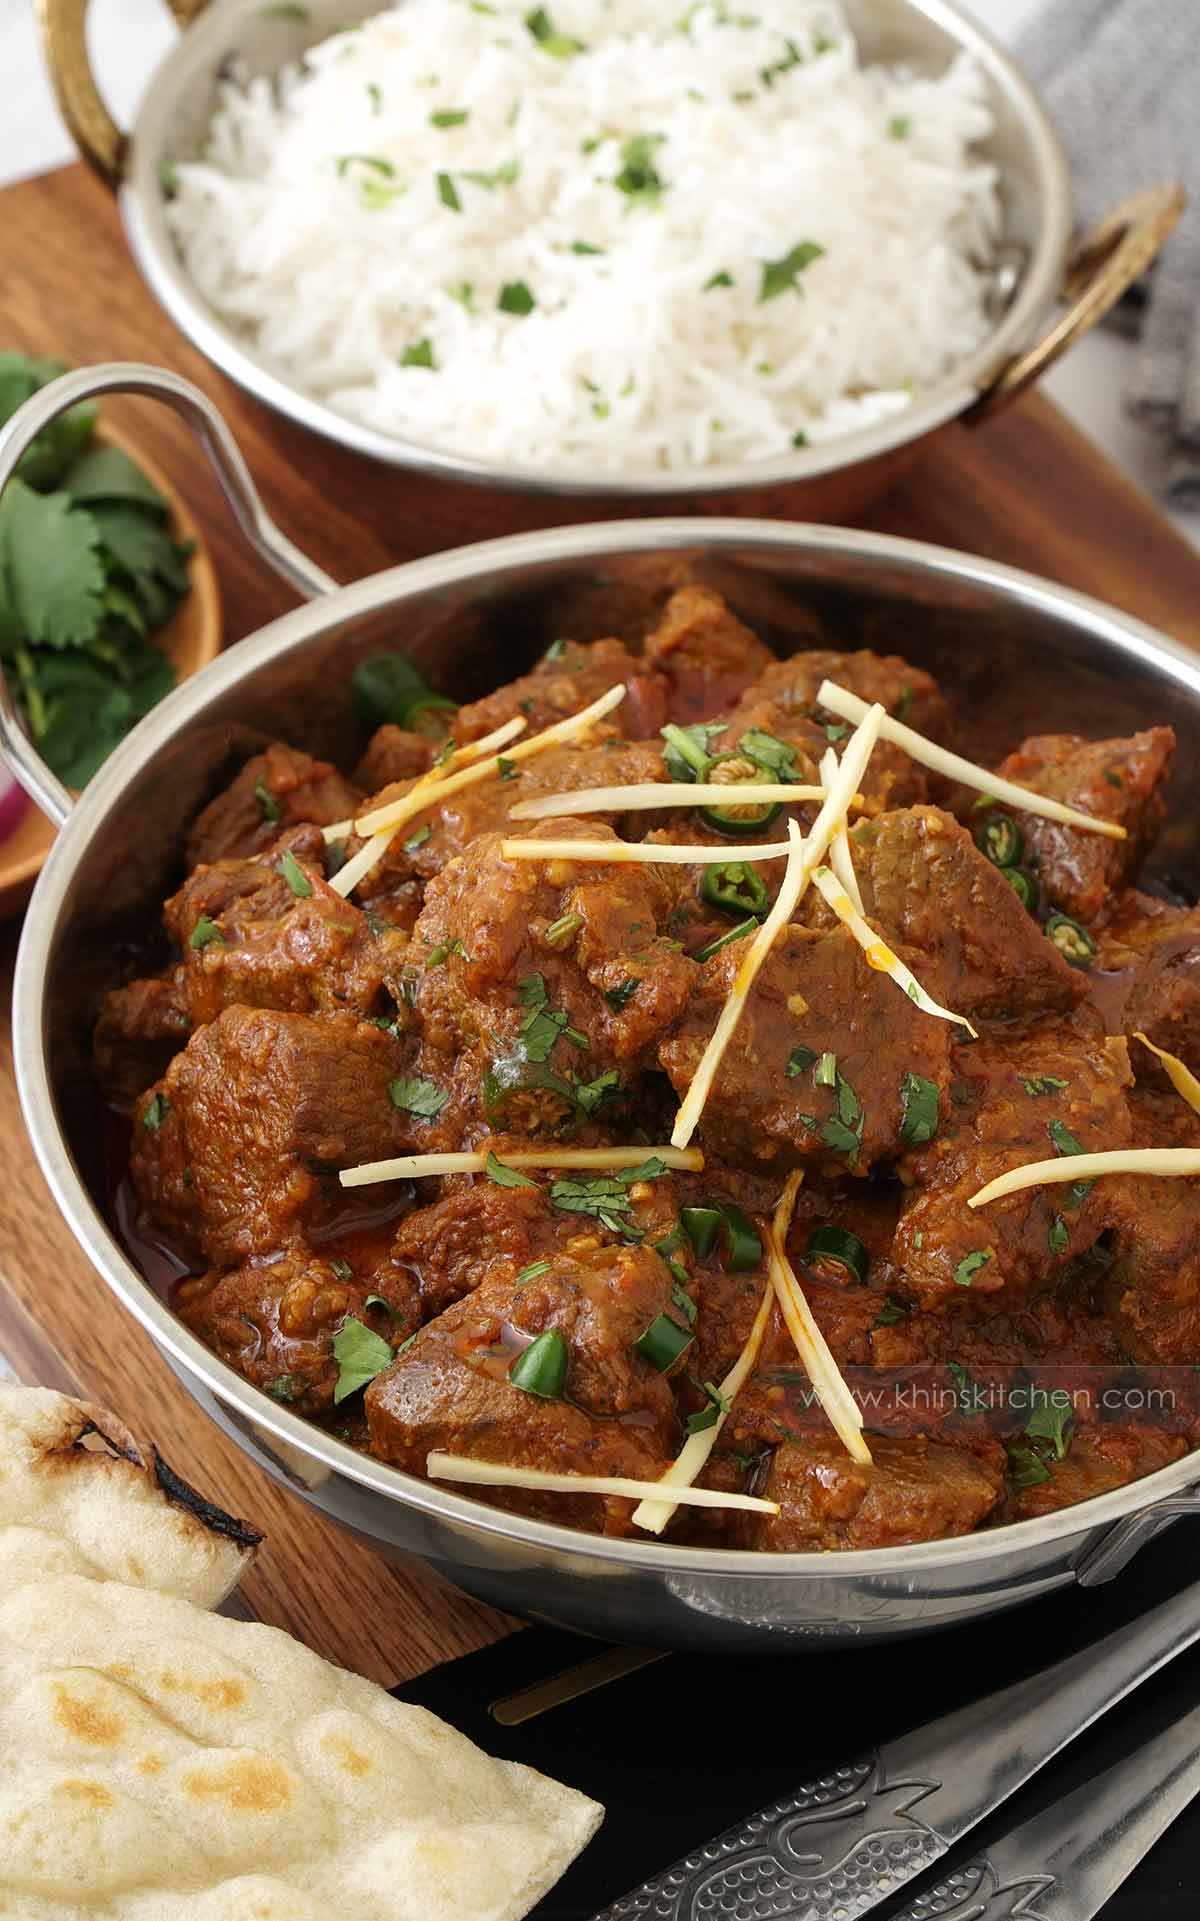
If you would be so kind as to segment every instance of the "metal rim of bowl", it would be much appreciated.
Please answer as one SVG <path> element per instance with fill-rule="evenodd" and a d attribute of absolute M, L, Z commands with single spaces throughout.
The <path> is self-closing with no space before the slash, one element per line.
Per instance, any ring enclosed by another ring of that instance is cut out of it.
<path fill-rule="evenodd" d="M 1040 228 L 1011 306 L 980 348 L 924 392 L 919 402 L 880 423 L 776 459 L 669 472 L 655 470 L 589 475 L 576 468 L 505 466 L 372 429 L 294 386 L 219 319 L 187 276 L 166 227 L 159 169 L 171 135 L 175 100 L 190 79 L 233 49 L 233 27 L 249 10 L 248 0 L 214 0 L 156 70 L 136 117 L 119 198 L 131 250 L 148 286 L 187 338 L 216 366 L 255 397 L 325 438 L 393 466 L 467 483 L 526 493 L 552 492 L 568 497 L 654 498 L 728 494 L 807 481 L 887 455 L 943 427 L 973 404 L 1012 354 L 1025 345 L 1059 290 L 1072 224 L 1070 170 L 1060 140 L 1035 91 L 1009 56 L 951 0 L 908 0 L 908 4 L 970 52 L 1011 105 L 1025 133 L 1038 187 Z"/>
<path fill-rule="evenodd" d="M 247 1422 L 376 1495 L 511 1544 L 616 1562 L 633 1571 L 769 1579 L 883 1574 L 920 1576 L 923 1570 L 989 1560 L 1011 1548 L 1062 1541 L 1151 1506 L 1200 1480 L 1200 1456 L 1188 1455 L 1142 1479 L 1051 1514 L 956 1538 L 893 1548 L 827 1553 L 688 1548 L 646 1539 L 613 1538 L 507 1513 L 359 1453 L 254 1389 L 184 1327 L 123 1252 L 79 1177 L 58 1122 L 45 1049 L 43 990 L 67 888 L 113 804 L 143 761 L 173 740 L 203 710 L 208 692 L 233 690 L 279 653 L 302 647 L 331 624 L 486 574 L 492 578 L 542 562 L 603 560 L 618 554 L 699 546 L 869 557 L 938 579 L 990 586 L 1016 609 L 1035 608 L 1067 620 L 1135 660 L 1150 662 L 1200 702 L 1200 660 L 1182 645 L 1099 601 L 1009 567 L 922 542 L 854 530 L 756 520 L 679 518 L 603 524 L 500 538 L 387 570 L 282 616 L 217 659 L 167 697 L 116 750 L 80 798 L 43 869 L 29 909 L 18 955 L 13 996 L 14 1059 L 20 1100 L 36 1156 L 60 1210 L 95 1269 L 172 1361 Z"/>

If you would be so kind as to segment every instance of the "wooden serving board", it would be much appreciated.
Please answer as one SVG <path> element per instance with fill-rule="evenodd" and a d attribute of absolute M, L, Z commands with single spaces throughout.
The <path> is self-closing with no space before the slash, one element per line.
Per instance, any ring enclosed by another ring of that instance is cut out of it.
<path fill-rule="evenodd" d="M 320 1653 L 390 1685 L 494 1639 L 514 1624 L 449 1589 L 419 1567 L 397 1571 L 275 1486 L 214 1430 L 86 1262 L 54 1208 L 27 1143 L 16 1094 L 7 1026 L 0 1061 L 0 1352 L 23 1378 L 84 1390 L 154 1436 L 173 1466 L 213 1499 L 264 1528 L 268 1539 L 244 1590 L 249 1607 L 263 1619 L 288 1628 Z M 273 517 L 311 557 L 342 582 L 462 542 L 594 516 L 586 507 L 532 497 L 507 500 L 406 476 L 332 447 L 270 413 L 209 368 L 160 311 L 133 268 L 113 202 L 92 176 L 76 165 L 0 191 L 0 346 L 84 364 L 137 359 L 170 366 L 212 394 L 231 423 Z M 1200 561 L 1155 507 L 1048 404 L 1035 396 L 979 430 L 953 428 L 862 524 L 971 551 L 1045 574 L 1136 614 L 1200 650 Z M 250 556 L 231 523 L 203 457 L 184 429 L 161 406 L 121 401 L 110 409 L 188 498 L 209 541 L 221 581 L 227 641 L 239 639 L 291 605 L 286 589 Z M 9 997 L 18 928 L 0 932 L 0 992 Z"/>

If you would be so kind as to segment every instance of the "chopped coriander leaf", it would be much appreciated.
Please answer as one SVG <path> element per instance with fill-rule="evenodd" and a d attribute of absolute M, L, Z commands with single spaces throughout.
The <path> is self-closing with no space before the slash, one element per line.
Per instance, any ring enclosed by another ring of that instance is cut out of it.
<path fill-rule="evenodd" d="M 813 1050 L 803 1045 L 799 1045 L 792 1050 L 785 1068 L 786 1077 L 790 1079 L 797 1078 L 815 1063 L 817 1056 Z"/>
<path fill-rule="evenodd" d="M 736 283 L 731 274 L 724 269 L 714 273 L 704 285 L 701 291 L 706 292 L 713 290 L 733 288 Z"/>
<path fill-rule="evenodd" d="M 1046 1076 L 1030 1077 L 1020 1076 L 1021 1083 L 1026 1093 L 1032 1097 L 1044 1096 L 1056 1091 L 1066 1090 L 1068 1084 L 1068 1080 L 1054 1076 Z"/>
<path fill-rule="evenodd" d="M 201 915 L 194 925 L 189 938 L 188 944 L 191 949 L 199 951 L 213 943 L 226 944 L 225 939 L 215 921 L 207 915 Z"/>
<path fill-rule="evenodd" d="M 824 731 L 826 740 L 831 744 L 836 744 L 847 737 L 850 731 L 849 725 L 845 723 L 826 724 Z"/>
<path fill-rule="evenodd" d="M 433 829 L 429 823 L 424 823 L 404 843 L 404 851 L 410 854 L 414 854 L 430 840 Z"/>
<path fill-rule="evenodd" d="M 284 852 L 279 864 L 279 871 L 288 884 L 293 894 L 300 898 L 310 898 L 314 892 L 312 882 L 290 849 Z"/>
<path fill-rule="evenodd" d="M 807 433 L 803 430 L 798 430 L 793 434 L 791 443 L 793 448 L 800 449 L 806 448 L 809 444 L 809 439 Z"/>
<path fill-rule="evenodd" d="M 839 1072 L 837 1079 L 838 1108 L 840 1119 L 849 1126 L 855 1126 L 860 1136 L 862 1131 L 863 1117 L 862 1110 L 853 1089 Z"/>
<path fill-rule="evenodd" d="M 628 977 L 614 987 L 602 990 L 604 1000 L 613 1012 L 621 1012 L 642 983 L 639 977 Z"/>
<path fill-rule="evenodd" d="M 458 213 L 462 211 L 461 201 L 452 177 L 449 173 L 443 171 L 436 173 L 436 187 L 438 196 L 442 204 L 448 209 Z"/>
<path fill-rule="evenodd" d="M 564 639 L 559 638 L 550 643 L 543 656 L 543 660 L 553 663 L 561 659 L 565 651 L 567 643 Z"/>
<path fill-rule="evenodd" d="M 368 1385 L 393 1359 L 393 1346 L 354 1317 L 348 1317 L 333 1340 L 333 1354 L 339 1366 L 339 1375 L 333 1397 L 335 1405 Z"/>
<path fill-rule="evenodd" d="M 901 1084 L 902 1108 L 900 1139 L 908 1145 L 923 1145 L 932 1140 L 937 1130 L 939 1098 L 936 1084 L 912 1072 L 904 1074 Z"/>
<path fill-rule="evenodd" d="M 968 1287 L 972 1285 L 974 1275 L 992 1260 L 991 1252 L 975 1251 L 965 1256 L 954 1269 L 953 1279 L 956 1284 Z"/>
<path fill-rule="evenodd" d="M 543 1399 L 554 1400 L 561 1398 L 567 1375 L 569 1354 L 565 1338 L 560 1329 L 551 1328 L 544 1331 L 509 1365 L 508 1378 L 515 1387 Z"/>
<path fill-rule="evenodd" d="M 610 1069 L 589 1083 L 581 1083 L 572 1076 L 574 1100 L 581 1113 L 586 1117 L 591 1117 L 606 1101 L 616 1098 L 620 1090 L 620 1078 L 618 1070 Z M 572 1037 L 574 1030 L 567 1029 L 567 1038 Z"/>
<path fill-rule="evenodd" d="M 353 1271 L 349 1263 L 339 1257 L 330 1260 L 330 1268 L 335 1277 L 343 1282 L 351 1279 Z M 368 1297 L 363 1306 L 368 1306 L 382 1298 L 373 1295 Z"/>
<path fill-rule="evenodd" d="M 469 962 L 470 957 L 461 940 L 453 937 L 451 940 L 437 944 L 430 952 L 426 964 L 427 970 L 443 965 L 451 953 Z"/>
<path fill-rule="evenodd" d="M 1066 1252 L 1069 1242 L 1069 1228 L 1062 1216 L 1056 1215 L 1048 1232 L 1048 1244 L 1051 1253 L 1058 1256 Z"/>
<path fill-rule="evenodd" d="M 537 1183 L 521 1171 L 507 1166 L 500 1161 L 493 1152 L 489 1151 L 485 1163 L 485 1171 L 489 1179 L 496 1185 L 507 1188 L 537 1187 Z"/>
<path fill-rule="evenodd" d="M 796 780 L 798 773 L 795 748 L 760 728 L 751 728 L 741 735 L 738 742 L 738 749 L 784 784 Z"/>
<path fill-rule="evenodd" d="M 518 1272 L 514 1278 L 513 1285 L 521 1286 L 549 1271 L 552 1265 L 551 1260 L 543 1258 L 532 1262 Z"/>
<path fill-rule="evenodd" d="M 154 1094 L 143 1110 L 142 1117 L 142 1127 L 148 1131 L 156 1132 L 161 1126 L 170 1106 L 169 1099 L 160 1091 Z"/>
<path fill-rule="evenodd" d="M 382 107 L 383 97 L 381 88 L 375 83 L 368 83 L 366 88 L 372 107 L 373 113 L 379 113 Z"/>
<path fill-rule="evenodd" d="M 398 1109 L 409 1113 L 417 1118 L 434 1119 L 447 1104 L 450 1098 L 449 1093 L 437 1087 L 433 1082 L 417 1077 L 403 1077 L 392 1081 L 389 1086 L 389 1093 L 392 1103 Z"/>
<path fill-rule="evenodd" d="M 877 1328 L 893 1325 L 907 1317 L 907 1310 L 892 1295 L 887 1294 L 872 1327 Z"/>
<path fill-rule="evenodd" d="M 768 90 L 773 87 L 775 79 L 785 74 L 803 63 L 804 56 L 793 40 L 789 38 L 785 43 L 787 51 L 780 59 L 760 70 L 759 79 Z"/>
<path fill-rule="evenodd" d="M 888 137 L 894 140 L 900 141 L 908 138 L 912 130 L 912 119 L 908 116 L 894 116 L 889 121 L 887 127 Z"/>
<path fill-rule="evenodd" d="M 395 175 L 394 164 L 384 158 L 372 155 L 351 153 L 337 157 L 336 170 L 339 177 L 344 177 L 352 166 L 362 166 L 370 169 L 380 176 L 391 180 Z"/>
<path fill-rule="evenodd" d="M 525 26 L 543 51 L 556 58 L 569 59 L 586 50 L 585 44 L 557 31 L 546 8 L 539 7 L 525 16 Z"/>
<path fill-rule="evenodd" d="M 698 1311 L 695 1300 L 681 1281 L 676 1276 L 672 1289 L 672 1304 L 681 1312 L 688 1327 L 695 1327 Z M 678 1266 L 677 1262 L 668 1265 Z M 661 1251 L 661 1243 L 657 1251 Z"/>
<path fill-rule="evenodd" d="M 910 684 L 905 684 L 902 688 L 894 713 L 894 718 L 901 723 L 907 721 L 913 700 L 913 690 Z"/>
<path fill-rule="evenodd" d="M 454 110 L 444 109 L 435 111 L 430 116 L 431 125 L 439 129 L 448 129 L 460 126 L 466 123 L 469 118 L 469 113 L 464 110 Z"/>
<path fill-rule="evenodd" d="M 1060 1388 L 1051 1395 L 1040 1395 L 1025 1429 L 1026 1435 L 1032 1440 L 1043 1440 L 1052 1443 L 1056 1459 L 1063 1460 L 1067 1455 L 1074 1426 L 1074 1415 L 1066 1391 Z"/>
<path fill-rule="evenodd" d="M 474 284 L 469 282 L 459 282 L 447 288 L 448 294 L 468 312 L 474 311 Z"/>
<path fill-rule="evenodd" d="M 400 358 L 400 365 L 404 368 L 420 368 L 433 371 L 437 370 L 432 341 L 427 336 L 405 348 Z"/>
<path fill-rule="evenodd" d="M 534 295 L 525 281 L 520 280 L 504 284 L 497 299 L 498 310 L 517 317 L 525 317 L 534 311 L 537 303 Z"/>
<path fill-rule="evenodd" d="M 1047 1132 L 1056 1150 L 1059 1154 L 1072 1156 L 1082 1154 L 1084 1150 L 1076 1137 L 1058 1117 L 1053 1117 L 1047 1125 Z"/>
<path fill-rule="evenodd" d="M 269 824 L 278 824 L 281 818 L 281 811 L 276 797 L 263 780 L 259 779 L 255 783 L 253 791 L 265 821 Z"/>
<path fill-rule="evenodd" d="M 830 1052 L 824 1052 L 819 1057 L 813 1075 L 814 1084 L 833 1089 L 837 1084 L 837 1054 Z"/>
<path fill-rule="evenodd" d="M 614 178 L 613 184 L 633 201 L 655 204 L 666 189 L 666 184 L 656 167 L 655 158 L 658 148 L 665 143 L 665 136 L 660 134 L 638 134 L 626 141 L 621 149 L 622 167 Z"/>
<path fill-rule="evenodd" d="M 601 256 L 606 253 L 606 249 L 602 248 L 581 240 L 575 240 L 571 246 L 571 253 L 580 256 Z"/>
<path fill-rule="evenodd" d="M 1032 1487 L 1047 1482 L 1051 1477 L 1050 1469 L 1040 1455 L 1031 1448 L 1010 1442 L 1005 1444 L 1009 1459 L 1010 1474 L 1014 1488 L 1021 1489 Z"/>
<path fill-rule="evenodd" d="M 550 1202 L 562 1211 L 589 1215 L 613 1231 L 630 1238 L 640 1238 L 640 1234 L 628 1219 L 632 1203 L 629 1189 L 643 1181 L 658 1178 L 666 1172 L 665 1164 L 654 1156 L 638 1167 L 622 1170 L 614 1176 L 583 1180 L 560 1179 L 554 1181 L 550 1189 Z"/>
<path fill-rule="evenodd" d="M 686 1425 L 688 1436 L 706 1431 L 716 1425 L 720 1417 L 730 1412 L 731 1403 L 711 1381 L 705 1381 L 702 1388 L 708 1400 L 705 1408 L 689 1416 Z"/>
<path fill-rule="evenodd" d="M 518 770 L 517 765 L 514 761 L 498 755 L 496 765 L 499 778 L 503 781 L 510 781 L 518 777 Z"/>
<path fill-rule="evenodd" d="M 798 283 L 799 277 L 811 263 L 822 257 L 826 250 L 815 241 L 800 241 L 777 261 L 763 261 L 759 304 L 763 304 L 790 291 L 801 291 Z"/>
<path fill-rule="evenodd" d="M 859 1136 L 853 1129 L 834 1117 L 822 1124 L 819 1130 L 820 1137 L 833 1151 L 853 1156 L 857 1154 L 860 1146 Z"/>
<path fill-rule="evenodd" d="M 303 1380 L 298 1375 L 284 1374 L 264 1383 L 264 1392 L 271 1398 L 283 1404 L 290 1404 L 301 1398 L 304 1390 Z"/>

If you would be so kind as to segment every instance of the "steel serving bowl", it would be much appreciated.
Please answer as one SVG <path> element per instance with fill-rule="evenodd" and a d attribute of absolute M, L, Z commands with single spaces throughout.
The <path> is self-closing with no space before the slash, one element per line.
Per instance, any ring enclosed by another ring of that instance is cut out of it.
<path fill-rule="evenodd" d="M 30 905 L 17 966 L 13 1014 L 16 1069 L 25 1119 L 45 1177 L 83 1251 L 215 1421 L 275 1477 L 390 1556 L 418 1555 L 472 1594 L 506 1609 L 618 1639 L 694 1647 L 787 1649 L 813 1641 L 890 1638 L 994 1612 L 1073 1580 L 1100 1580 L 1176 1513 L 1200 1509 L 1200 1453 L 1078 1507 L 959 1539 L 875 1552 L 774 1554 L 668 1546 L 649 1539 L 605 1539 L 499 1511 L 366 1458 L 250 1387 L 181 1324 L 130 1261 L 107 1218 L 88 1053 L 90 1020 L 119 942 L 156 920 L 192 813 L 265 737 L 283 735 L 319 753 L 353 754 L 357 735 L 345 690 L 355 660 L 402 637 L 433 683 L 470 696 L 523 669 L 554 632 L 564 592 L 600 625 L 619 604 L 636 617 L 662 557 L 684 557 L 785 653 L 796 607 L 817 612 L 832 645 L 898 649 L 939 676 L 964 714 L 1009 744 L 1031 725 L 1110 734 L 1168 721 L 1180 734 L 1179 767 L 1194 769 L 1200 749 L 1200 659 L 1140 623 L 1046 581 L 944 549 L 862 532 L 754 521 L 669 519 L 577 528 L 492 541 L 400 567 L 337 590 L 267 520 L 232 441 L 210 402 L 179 378 L 135 366 L 68 375 L 31 401 L 0 435 L 0 487 L 30 438 L 55 412 L 89 395 L 123 388 L 163 398 L 201 431 L 241 526 L 260 554 L 312 600 L 227 652 L 167 698 L 116 751 L 75 804 L 40 764 L 0 693 L 0 742 L 13 769 L 62 828 Z M 1176 885 L 1200 893 L 1200 826 L 1182 783 L 1173 787 L 1159 857 Z"/>
<path fill-rule="evenodd" d="M 334 31 L 354 26 L 378 9 L 361 0 L 306 0 L 304 7 L 268 6 L 254 0 L 170 0 L 172 11 L 187 31 L 154 74 L 128 138 L 108 115 L 91 72 L 85 34 L 86 0 L 37 0 L 47 57 L 63 115 L 85 156 L 117 192 L 131 249 L 150 288 L 189 340 L 242 387 L 285 415 L 343 445 L 385 462 L 496 490 L 553 491 L 635 510 L 640 502 L 703 501 L 707 506 L 826 519 L 849 518 L 893 483 L 929 438 L 956 418 L 981 419 L 1018 394 L 1114 304 L 1150 263 L 1178 217 L 1183 199 L 1178 187 L 1149 187 L 1126 201 L 1069 256 L 1072 193 L 1064 153 L 1037 96 L 1014 63 L 949 0 L 847 0 L 847 10 L 866 57 L 937 72 L 967 49 L 986 73 L 996 129 L 983 149 L 1002 177 L 1003 219 L 993 330 L 985 343 L 897 417 L 778 459 L 673 473 L 646 470 L 589 477 L 578 469 L 503 466 L 382 432 L 350 419 L 288 381 L 212 311 L 183 269 L 165 221 L 163 181 L 171 165 L 199 153 L 214 109 L 220 77 L 234 59 L 251 74 L 271 74 Z M 1049 319 L 1059 295 L 1068 303 L 1056 320 Z"/>

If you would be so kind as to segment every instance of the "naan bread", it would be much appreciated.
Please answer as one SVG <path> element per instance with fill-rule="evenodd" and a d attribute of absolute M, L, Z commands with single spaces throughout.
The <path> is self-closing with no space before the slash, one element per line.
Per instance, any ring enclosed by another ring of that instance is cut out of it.
<path fill-rule="evenodd" d="M 204 1502 L 169 1470 L 154 1451 L 149 1462 L 132 1435 L 108 1413 L 52 1391 L 0 1380 L 0 1596 L 36 1577 L 76 1573 L 162 1591 L 207 1607 L 217 1606 L 238 1583 L 261 1536 Z"/>
<path fill-rule="evenodd" d="M 6 1921 L 466 1921 L 519 1921 L 595 1832 L 603 1812 L 595 1803 L 523 1766 L 491 1759 L 427 1711 L 397 1702 L 372 1683 L 332 1667 L 279 1630 L 225 1618 L 160 1595 L 69 1575 L 14 1591 L 0 1600 L 0 1910 Z"/>

